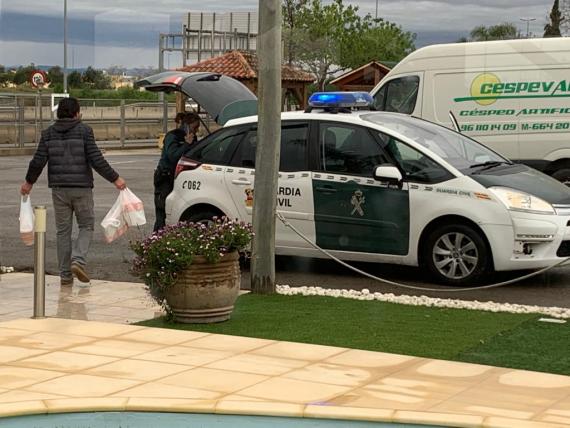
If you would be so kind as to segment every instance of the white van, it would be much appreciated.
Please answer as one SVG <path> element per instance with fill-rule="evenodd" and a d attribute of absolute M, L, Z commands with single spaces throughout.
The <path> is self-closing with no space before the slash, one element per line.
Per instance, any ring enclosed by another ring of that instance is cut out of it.
<path fill-rule="evenodd" d="M 453 112 L 459 124 L 461 131 L 512 160 L 524 163 L 547 173 L 570 186 L 570 38 L 550 38 L 433 45 L 415 51 L 399 63 L 373 90 L 374 106 L 377 110 L 401 112 L 442 124 L 449 127 L 453 127 L 449 112 Z"/>

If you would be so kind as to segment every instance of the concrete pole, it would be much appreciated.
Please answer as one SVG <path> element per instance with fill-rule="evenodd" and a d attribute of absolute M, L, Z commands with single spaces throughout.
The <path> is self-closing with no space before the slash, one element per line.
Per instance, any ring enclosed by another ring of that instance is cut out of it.
<path fill-rule="evenodd" d="M 253 211 L 253 225 L 255 236 L 253 243 L 251 271 L 251 292 L 267 294 L 275 292 L 275 238 L 276 216 L 276 195 L 277 191 L 281 133 L 281 65 L 282 61 L 281 42 L 281 0 L 259 0 L 259 44 L 258 48 L 259 68 L 258 79 L 259 117 L 257 139 L 254 206 Z"/>
<path fill-rule="evenodd" d="M 64 93 L 68 93 L 68 80 L 67 47 L 67 0 L 64 0 L 64 59 L 63 82 L 63 87 Z"/>

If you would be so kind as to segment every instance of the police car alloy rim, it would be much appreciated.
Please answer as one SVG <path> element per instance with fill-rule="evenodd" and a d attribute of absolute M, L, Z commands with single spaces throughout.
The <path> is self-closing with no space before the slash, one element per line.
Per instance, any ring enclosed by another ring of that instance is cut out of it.
<path fill-rule="evenodd" d="M 477 266 L 479 259 L 477 247 L 474 241 L 468 236 L 462 233 L 456 232 L 451 232 L 443 235 L 437 240 L 433 248 L 433 258 L 434 264 L 439 273 L 444 276 L 451 279 L 463 279 L 471 275 Z"/>

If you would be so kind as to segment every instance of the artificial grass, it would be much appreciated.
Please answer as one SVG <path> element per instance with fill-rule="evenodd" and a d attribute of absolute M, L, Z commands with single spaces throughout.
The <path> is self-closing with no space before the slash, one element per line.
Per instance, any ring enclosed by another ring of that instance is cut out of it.
<path fill-rule="evenodd" d="M 553 324 L 538 322 L 540 316 L 531 314 L 515 314 L 401 305 L 374 301 L 361 301 L 340 298 L 246 294 L 239 298 L 231 320 L 217 324 L 182 324 L 168 323 L 164 318 L 142 321 L 139 325 L 197 331 L 344 347 L 449 360 L 453 360 L 570 375 L 570 357 L 567 353 L 570 340 L 570 326 L 566 324 Z"/>
<path fill-rule="evenodd" d="M 511 330 L 498 333 L 489 341 L 462 352 L 455 358 L 460 361 L 499 366 L 570 375 L 570 323 L 562 324 L 542 322 L 538 322 L 537 317 L 516 326 Z"/>

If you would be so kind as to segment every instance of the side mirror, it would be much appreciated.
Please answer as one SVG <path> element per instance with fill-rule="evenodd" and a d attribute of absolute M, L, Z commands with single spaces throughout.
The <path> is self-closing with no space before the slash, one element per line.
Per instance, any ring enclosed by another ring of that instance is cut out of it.
<path fill-rule="evenodd" d="M 400 183 L 403 179 L 402 175 L 398 168 L 390 164 L 384 164 L 386 165 L 377 166 L 373 174 L 374 179 L 378 181 L 387 181 L 391 183 Z"/>

